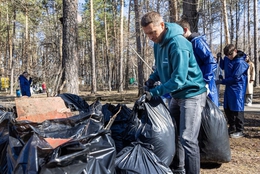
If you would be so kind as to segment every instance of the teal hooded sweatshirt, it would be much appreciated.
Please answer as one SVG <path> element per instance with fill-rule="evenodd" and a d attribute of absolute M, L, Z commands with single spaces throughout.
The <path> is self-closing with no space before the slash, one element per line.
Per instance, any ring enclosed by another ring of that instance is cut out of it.
<path fill-rule="evenodd" d="M 202 73 L 196 61 L 193 51 L 192 45 L 183 35 L 183 28 L 175 23 L 165 23 L 166 28 L 167 30 L 160 43 L 154 43 L 154 50 L 155 62 L 156 70 L 150 75 L 150 79 L 161 82 L 161 85 L 149 90 L 152 96 L 160 96 L 165 94 L 170 93 L 173 98 L 189 98 L 203 93 L 207 91 L 203 77 Z"/>

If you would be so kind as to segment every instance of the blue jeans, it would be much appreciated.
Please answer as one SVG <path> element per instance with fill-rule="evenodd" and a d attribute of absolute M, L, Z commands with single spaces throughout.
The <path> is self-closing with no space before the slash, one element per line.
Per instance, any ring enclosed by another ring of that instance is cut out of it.
<path fill-rule="evenodd" d="M 201 113 L 206 102 L 206 92 L 204 93 L 190 98 L 184 99 L 176 99 L 172 98 L 170 103 L 170 107 L 169 109 L 173 118 L 175 119 L 177 130 L 178 135 L 176 141 L 176 153 L 171 165 L 169 166 L 173 170 L 185 170 L 187 174 L 200 174 L 200 154 L 198 142 L 198 137 L 200 129 L 201 123 Z"/>

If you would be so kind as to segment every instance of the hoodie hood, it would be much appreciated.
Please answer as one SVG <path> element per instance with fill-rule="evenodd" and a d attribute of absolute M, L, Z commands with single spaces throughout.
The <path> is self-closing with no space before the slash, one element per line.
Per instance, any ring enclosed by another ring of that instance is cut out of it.
<path fill-rule="evenodd" d="M 170 39 L 171 40 L 174 37 L 178 35 L 183 35 L 184 32 L 182 27 L 179 25 L 175 23 L 169 23 L 165 22 L 165 26 L 167 31 L 163 37 L 162 40 L 159 44 L 161 46 L 162 46 L 168 43 Z"/>

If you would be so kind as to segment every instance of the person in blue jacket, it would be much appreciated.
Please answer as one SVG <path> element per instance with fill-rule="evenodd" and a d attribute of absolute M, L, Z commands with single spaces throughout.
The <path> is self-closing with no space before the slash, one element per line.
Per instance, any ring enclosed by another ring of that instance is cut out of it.
<path fill-rule="evenodd" d="M 215 72 L 217 68 L 217 63 L 204 37 L 205 36 L 203 36 L 196 32 L 191 32 L 190 27 L 190 25 L 187 20 L 183 19 L 181 19 L 181 20 L 177 22 L 183 29 L 184 33 L 183 34 L 192 44 L 195 57 L 198 64 L 202 72 L 205 83 L 206 81 L 206 86 L 208 90 L 207 93 L 208 93 L 208 97 L 214 102 L 216 106 L 219 106 L 219 97 L 216 84 L 215 83 Z"/>
<path fill-rule="evenodd" d="M 31 76 L 28 81 L 28 77 L 29 75 L 27 71 L 26 71 L 24 72 L 19 76 L 20 86 L 22 96 L 26 96 L 30 97 L 31 96 L 30 87 L 32 80 Z"/>
<path fill-rule="evenodd" d="M 233 44 L 228 44 L 224 49 L 224 53 L 225 55 L 224 60 L 220 58 L 220 66 L 224 71 L 225 76 L 223 80 L 216 81 L 216 84 L 221 84 L 225 85 L 224 100 L 224 111 L 228 119 L 229 129 L 229 133 L 231 138 L 238 138 L 243 137 L 244 123 L 244 97 L 246 92 L 247 84 L 247 70 L 249 66 L 245 60 L 246 55 L 243 51 L 237 50 Z"/>
<path fill-rule="evenodd" d="M 173 173 L 200 174 L 200 155 L 198 143 L 198 136 L 201 124 L 201 113 L 206 103 L 207 90 L 205 86 L 206 85 L 201 71 L 196 61 L 191 44 L 183 35 L 183 29 L 177 24 L 164 22 L 162 16 L 157 12 L 152 11 L 145 14 L 141 19 L 141 25 L 144 32 L 148 38 L 154 42 L 153 48 L 154 52 L 156 70 L 150 75 L 148 81 L 144 83 L 149 85 L 154 83 L 157 81 L 161 81 L 160 85 L 156 86 L 148 91 L 144 91 L 147 100 L 151 100 L 152 97 L 159 96 L 169 93 L 172 97 L 169 108 L 171 115 L 176 122 L 177 130 L 177 134 L 176 153 L 170 166 Z M 173 144 L 175 141 L 173 138 Z"/>

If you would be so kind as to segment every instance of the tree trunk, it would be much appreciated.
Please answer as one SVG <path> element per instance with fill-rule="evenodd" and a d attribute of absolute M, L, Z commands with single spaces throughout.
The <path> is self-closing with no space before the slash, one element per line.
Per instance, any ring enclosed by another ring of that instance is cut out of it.
<path fill-rule="evenodd" d="M 176 22 L 178 19 L 179 18 L 178 13 L 178 0 L 169 0 L 170 14 L 169 21 L 172 22 Z"/>
<path fill-rule="evenodd" d="M 95 56 L 95 40 L 94 23 L 94 14 L 93 9 L 94 11 L 93 6 L 93 0 L 90 0 L 90 5 L 91 21 L 91 50 L 92 52 L 91 61 L 92 59 L 91 64 L 91 68 L 92 66 L 91 71 L 92 77 L 91 81 L 92 79 L 91 88 L 91 93 L 94 94 L 97 92 L 96 75 L 96 70 L 95 65 L 96 67 Z"/>
<path fill-rule="evenodd" d="M 233 43 L 234 35 L 235 32 L 234 21 L 232 13 L 233 1 L 234 0 L 230 0 L 229 10 L 230 22 L 231 23 L 230 26 L 229 35 L 230 33 L 230 43 Z"/>
<path fill-rule="evenodd" d="M 258 88 L 259 86 L 259 79 L 260 81 L 259 76 L 260 78 L 259 73 L 259 61 L 258 46 L 259 46 L 258 43 L 258 12 L 257 7 L 258 1 L 256 0 L 254 0 L 254 59 L 256 76 L 255 80 L 255 84 Z"/>
<path fill-rule="evenodd" d="M 243 44 L 242 42 L 243 48 L 242 46 L 244 52 L 246 49 L 246 45 L 245 47 L 246 43 L 245 45 L 246 41 L 246 9 L 245 11 L 246 7 L 246 1 L 244 1 L 244 5 L 243 20 Z"/>
<path fill-rule="evenodd" d="M 134 0 L 134 4 L 135 18 L 135 24 L 136 38 L 136 42 L 137 52 L 140 56 L 141 54 L 141 40 L 140 35 L 141 37 L 140 22 L 139 24 L 140 18 L 140 14 L 138 0 Z M 144 79 L 144 73 L 143 71 L 144 67 L 143 63 L 137 55 L 138 69 L 138 87 L 139 85 L 138 92 L 138 96 L 140 96 L 143 92 L 142 85 L 143 87 Z"/>
<path fill-rule="evenodd" d="M 223 15 L 224 19 L 223 17 L 224 26 L 225 38 L 225 42 L 226 46 L 228 44 L 230 44 L 230 39 L 228 23 L 227 13 L 226 6 L 226 0 L 222 0 L 223 6 Z"/>
<path fill-rule="evenodd" d="M 112 91 L 111 86 L 111 74 L 110 72 L 111 68 L 109 55 L 108 50 L 109 48 L 108 33 L 107 21 L 106 16 L 106 0 L 104 0 L 104 19 L 105 35 L 105 56 L 107 68 L 107 78 L 108 90 L 111 91 Z"/>
<path fill-rule="evenodd" d="M 29 62 L 28 49 L 29 42 L 28 38 L 29 40 L 28 34 L 29 36 L 28 31 L 28 10 L 26 7 L 25 12 L 25 46 L 24 44 L 25 48 L 24 50 L 25 56 L 24 54 L 25 68 L 24 66 L 25 70 L 26 70 L 30 72 L 29 66 Z"/>
<path fill-rule="evenodd" d="M 127 50 L 126 61 L 125 76 L 125 89 L 129 89 L 130 75 L 129 77 L 130 72 L 129 74 L 130 58 L 130 50 L 129 52 L 130 46 L 130 22 L 128 22 L 127 31 Z M 129 3 L 128 17 L 128 21 L 130 21 L 131 13 L 131 6 L 132 0 L 130 0 Z"/>
<path fill-rule="evenodd" d="M 250 24 L 251 26 L 250 12 L 250 0 L 248 0 L 248 15 L 247 13 L 248 17 L 247 15 L 248 25 L 247 23 L 248 27 L 248 37 L 247 35 L 248 40 L 247 45 L 248 45 L 248 49 L 247 53 L 250 55 L 252 55 L 251 52 L 251 30 L 250 32 L 251 29 Z"/>
<path fill-rule="evenodd" d="M 220 52 L 222 52 L 223 45 L 222 47 L 223 43 L 223 36 L 222 38 L 223 34 L 223 19 L 222 21 L 223 16 L 223 12 L 221 9 L 221 13 L 220 24 Z"/>
<path fill-rule="evenodd" d="M 14 42 L 15 34 L 15 30 L 16 24 L 15 26 L 16 16 L 16 11 L 15 9 L 17 8 L 13 8 L 13 22 L 12 37 L 12 54 L 10 54 L 10 64 L 11 62 L 10 67 L 11 71 L 10 80 L 10 95 L 13 95 L 14 88 L 13 90 L 14 84 L 14 62 L 15 62 L 13 58 L 13 56 L 15 49 Z"/>
<path fill-rule="evenodd" d="M 118 92 L 122 92 L 123 90 L 123 59 L 124 55 L 123 48 L 123 36 L 124 32 L 123 30 L 124 14 L 124 0 L 121 0 L 121 5 L 120 3 L 121 8 L 120 19 L 120 45 L 119 43 L 120 47 L 120 56 L 119 71 L 119 83 Z"/>
<path fill-rule="evenodd" d="M 78 75 L 78 63 L 77 40 L 77 28 L 78 30 L 77 22 L 77 18 L 78 0 L 63 0 L 63 42 L 62 65 L 63 65 L 66 84 L 66 92 L 78 95 L 79 91 L 79 87 L 78 82 L 79 84 Z"/>
<path fill-rule="evenodd" d="M 208 6 L 209 20 L 209 29 L 213 29 L 211 28 L 213 28 L 213 24 L 214 20 L 212 18 L 212 14 L 211 1 L 208 1 Z M 212 37 L 212 33 L 214 33 L 210 30 L 209 30 L 208 35 L 209 33 L 209 44 L 210 50 L 213 50 L 212 45 L 212 41 L 213 41 Z"/>
<path fill-rule="evenodd" d="M 198 6 L 198 0 L 191 0 L 189 1 L 183 1 L 183 14 L 186 19 L 187 17 L 187 21 L 189 22 L 191 30 L 191 32 L 198 32 L 198 26 L 199 14 L 197 10 Z"/>
<path fill-rule="evenodd" d="M 236 32 L 235 45 L 237 49 L 238 47 L 238 35 L 239 25 L 238 16 L 239 14 L 238 1 L 235 6 L 236 8 L 236 30 L 235 34 Z"/>

